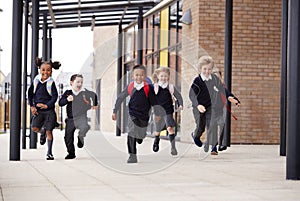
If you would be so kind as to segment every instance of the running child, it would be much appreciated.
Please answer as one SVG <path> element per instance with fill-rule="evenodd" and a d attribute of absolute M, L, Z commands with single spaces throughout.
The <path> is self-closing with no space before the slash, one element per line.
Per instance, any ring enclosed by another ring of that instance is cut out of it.
<path fill-rule="evenodd" d="M 178 102 L 178 109 L 181 110 L 183 109 L 183 100 L 181 95 L 178 91 L 173 85 L 169 83 L 170 77 L 170 68 L 166 67 L 161 67 L 156 69 L 152 77 L 154 84 L 154 90 L 158 103 L 163 111 L 159 113 L 161 113 L 161 117 L 159 121 L 155 122 L 155 129 L 156 127 L 155 137 L 153 145 L 153 151 L 158 152 L 159 150 L 160 132 L 166 127 L 171 145 L 171 155 L 175 157 L 178 153 L 175 144 L 175 133 L 173 128 L 176 124 L 174 118 L 173 119 L 174 107 L 173 103 L 175 97 Z"/>
<path fill-rule="evenodd" d="M 67 105 L 66 109 L 67 113 L 67 117 L 65 120 L 66 124 L 64 140 L 66 145 L 68 154 L 64 159 L 73 159 L 77 156 L 75 155 L 74 138 L 74 133 L 76 129 L 79 129 L 78 135 L 78 139 L 77 144 L 78 148 L 82 148 L 84 145 L 84 136 L 85 138 L 88 131 L 89 131 L 90 127 L 88 123 L 87 111 L 91 109 L 98 109 L 98 102 L 96 93 L 82 88 L 83 82 L 83 76 L 80 74 L 73 74 L 70 79 L 70 84 L 72 88 L 71 90 L 66 90 L 61 97 L 59 101 L 59 106 L 63 106 Z"/>
<path fill-rule="evenodd" d="M 137 163 L 137 152 L 136 143 L 141 144 L 143 140 L 146 136 L 146 132 L 150 116 L 149 115 L 151 106 L 157 105 L 157 103 L 152 85 L 149 85 L 146 81 L 146 68 L 141 65 L 135 65 L 132 70 L 133 81 L 118 95 L 113 112 L 112 116 L 112 120 L 117 120 L 117 113 L 120 108 L 121 104 L 126 97 L 130 94 L 130 98 L 128 106 L 129 110 L 128 127 L 127 145 L 128 149 L 129 157 L 126 163 Z M 157 109 L 154 106 L 154 114 L 158 115 Z"/>
<path fill-rule="evenodd" d="M 58 62 L 54 62 L 48 61 L 42 62 L 41 58 L 36 58 L 35 62 L 40 71 L 40 73 L 35 77 L 28 90 L 28 99 L 30 107 L 33 117 L 31 124 L 32 131 L 40 133 L 40 143 L 41 145 L 45 144 L 47 138 L 48 149 L 46 157 L 47 160 L 54 160 L 54 157 L 52 153 L 53 137 L 53 130 L 55 127 L 56 122 L 55 103 L 57 101 L 58 95 L 57 89 L 54 81 L 52 77 L 52 69 L 58 69 L 62 65 Z"/>

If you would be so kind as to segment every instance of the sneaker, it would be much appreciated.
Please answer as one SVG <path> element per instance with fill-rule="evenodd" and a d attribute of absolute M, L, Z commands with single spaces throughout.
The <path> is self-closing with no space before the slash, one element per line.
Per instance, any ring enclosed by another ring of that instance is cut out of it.
<path fill-rule="evenodd" d="M 69 154 L 65 157 L 66 161 L 68 159 L 72 159 L 76 158 L 75 154 Z"/>
<path fill-rule="evenodd" d="M 227 149 L 227 146 L 219 146 L 218 149 L 218 151 L 223 151 Z"/>
<path fill-rule="evenodd" d="M 172 156 L 176 156 L 178 153 L 176 149 L 177 148 L 171 148 L 171 154 Z"/>
<path fill-rule="evenodd" d="M 203 143 L 201 141 L 199 138 L 195 138 L 194 135 L 193 131 L 191 134 L 191 135 L 193 139 L 195 144 L 199 147 L 201 147 Z"/>
<path fill-rule="evenodd" d="M 41 131 L 40 140 L 40 144 L 43 145 L 46 143 L 46 132 L 44 128 L 42 128 Z"/>
<path fill-rule="evenodd" d="M 138 144 L 142 144 L 143 140 L 144 139 L 141 139 L 137 138 L 136 140 Z"/>
<path fill-rule="evenodd" d="M 84 145 L 84 138 L 83 137 L 79 137 L 78 135 L 78 140 L 77 144 L 78 148 L 82 148 Z"/>
<path fill-rule="evenodd" d="M 54 160 L 54 158 L 52 154 L 47 154 L 47 156 L 46 160 Z"/>
<path fill-rule="evenodd" d="M 137 158 L 136 154 L 130 154 L 128 159 L 127 162 L 128 163 L 137 163 Z"/>

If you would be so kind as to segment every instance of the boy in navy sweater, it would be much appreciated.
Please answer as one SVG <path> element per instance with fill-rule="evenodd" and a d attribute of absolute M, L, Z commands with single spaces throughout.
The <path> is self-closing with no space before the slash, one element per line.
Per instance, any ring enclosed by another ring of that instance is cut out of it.
<path fill-rule="evenodd" d="M 53 129 L 55 128 L 56 118 L 55 107 L 55 103 L 58 97 L 57 89 L 54 81 L 52 77 L 52 68 L 57 69 L 62 65 L 58 62 L 52 62 L 50 61 L 44 62 L 38 57 L 35 62 L 37 67 L 40 69 L 40 73 L 34 79 L 31 85 L 28 90 L 28 100 L 33 116 L 32 122 L 31 123 L 32 131 L 41 133 L 40 140 L 41 145 L 45 144 L 46 140 L 46 134 L 47 136 L 48 147 L 47 156 L 46 160 L 55 160 L 52 153 L 53 135 Z"/>
<path fill-rule="evenodd" d="M 128 105 L 129 109 L 128 127 L 129 129 L 127 138 L 127 142 L 129 157 L 126 163 L 137 163 L 137 153 L 136 142 L 141 144 L 143 140 L 146 136 L 146 132 L 148 124 L 151 106 L 158 105 L 154 93 L 153 86 L 148 84 L 145 80 L 146 80 L 146 68 L 141 65 L 137 65 L 133 67 L 132 73 L 134 81 L 129 84 L 118 96 L 113 110 L 112 119 L 116 121 L 117 113 L 120 108 L 121 104 L 126 97 L 130 94 L 130 100 Z M 154 108 L 154 113 L 159 117 L 158 113 L 155 107 Z"/>
<path fill-rule="evenodd" d="M 216 75 L 212 74 L 212 70 L 214 65 L 213 59 L 209 56 L 201 56 L 198 62 L 198 66 L 200 73 L 194 80 L 191 86 L 189 96 L 192 103 L 193 109 L 193 113 L 196 125 L 196 129 L 192 134 L 195 144 L 200 147 L 203 145 L 200 138 L 204 132 L 206 127 L 206 142 L 204 148 L 207 153 L 210 144 L 212 146 L 211 155 L 218 155 L 216 146 L 218 142 L 218 135 L 223 129 L 225 121 L 223 116 L 223 112 L 224 104 L 222 100 L 222 96 L 225 97 L 225 91 L 221 81 Z"/>
<path fill-rule="evenodd" d="M 78 136 L 78 140 L 77 144 L 78 148 L 82 148 L 84 145 L 84 138 L 89 130 L 90 128 L 89 123 L 88 125 L 87 111 L 91 109 L 98 109 L 98 104 L 97 95 L 93 92 L 82 88 L 83 80 L 83 76 L 80 74 L 73 74 L 70 79 L 70 84 L 73 88 L 70 90 L 66 90 L 59 100 L 59 106 L 63 106 L 67 105 L 66 109 L 67 113 L 67 117 L 65 121 L 66 122 L 65 135 L 64 139 L 68 154 L 64 159 L 73 159 L 77 156 L 75 155 L 74 138 L 74 133 L 76 129 L 79 129 Z"/>

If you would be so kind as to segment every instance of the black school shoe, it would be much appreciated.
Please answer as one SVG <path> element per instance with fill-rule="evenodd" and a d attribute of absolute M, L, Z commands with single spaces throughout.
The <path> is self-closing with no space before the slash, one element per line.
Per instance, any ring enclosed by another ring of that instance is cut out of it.
<path fill-rule="evenodd" d="M 128 159 L 127 162 L 128 163 L 137 163 L 137 158 L 136 154 L 130 154 Z"/>
<path fill-rule="evenodd" d="M 203 144 L 201 140 L 198 138 L 194 137 L 194 132 L 192 132 L 191 135 L 194 141 L 194 142 L 198 147 L 202 147 L 202 143 Z"/>
<path fill-rule="evenodd" d="M 153 145 L 153 150 L 154 152 L 158 152 L 159 150 L 159 144 L 160 138 L 159 137 L 155 137 Z"/>
<path fill-rule="evenodd" d="M 71 159 L 77 158 L 76 157 L 76 155 L 74 154 L 68 154 L 65 158 L 66 160 Z"/>
<path fill-rule="evenodd" d="M 218 149 L 218 151 L 223 151 L 227 149 L 227 146 L 219 146 Z"/>
<path fill-rule="evenodd" d="M 40 136 L 40 144 L 43 145 L 46 143 L 46 132 L 44 128 L 42 128 Z"/>
<path fill-rule="evenodd" d="M 47 156 L 46 160 L 54 160 L 54 158 L 52 154 L 47 154 Z"/>
<path fill-rule="evenodd" d="M 79 137 L 78 135 L 78 140 L 77 144 L 78 148 L 82 148 L 84 145 L 84 138 L 83 137 Z"/>
<path fill-rule="evenodd" d="M 143 139 L 136 138 L 136 140 L 138 144 L 142 144 L 143 140 Z"/>

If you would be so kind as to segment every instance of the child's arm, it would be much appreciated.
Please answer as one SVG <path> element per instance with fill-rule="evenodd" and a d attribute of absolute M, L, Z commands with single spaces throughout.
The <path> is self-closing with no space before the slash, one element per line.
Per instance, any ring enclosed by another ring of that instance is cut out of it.
<path fill-rule="evenodd" d="M 116 120 L 117 119 L 116 115 L 118 111 L 119 110 L 122 103 L 125 98 L 129 95 L 128 92 L 128 86 L 119 94 L 115 103 L 114 110 L 113 108 L 112 120 Z"/>
<path fill-rule="evenodd" d="M 178 107 L 181 111 L 183 108 L 183 100 L 181 95 L 178 90 L 174 87 L 174 95 L 178 102 Z"/>
<path fill-rule="evenodd" d="M 51 94 L 52 92 L 51 100 L 46 103 L 45 106 L 40 107 L 43 109 L 52 108 L 56 107 L 55 106 L 55 102 L 56 102 L 58 98 L 58 94 L 56 86 L 54 82 L 53 81 L 51 88 Z"/>
<path fill-rule="evenodd" d="M 63 94 L 59 100 L 59 106 L 61 107 L 66 105 L 71 101 L 68 100 L 68 96 L 72 95 L 70 93 L 69 95 L 69 90 L 66 90 Z"/>
<path fill-rule="evenodd" d="M 91 97 L 93 104 L 92 109 L 98 109 L 98 98 L 96 93 L 95 92 L 91 92 Z"/>
<path fill-rule="evenodd" d="M 195 78 L 190 88 L 189 93 L 189 97 L 191 101 L 193 106 L 197 106 L 199 105 L 198 102 L 197 97 L 200 92 L 199 80 L 196 79 L 198 78 Z"/>
<path fill-rule="evenodd" d="M 28 103 L 32 108 L 34 106 L 33 97 L 34 96 L 33 91 L 33 87 L 34 89 L 33 84 L 31 84 L 28 90 Z"/>
<path fill-rule="evenodd" d="M 232 103 L 233 103 L 239 107 L 240 106 L 240 102 L 238 98 L 233 94 L 225 87 L 224 86 L 225 90 L 226 96 L 229 102 L 230 101 Z"/>
<path fill-rule="evenodd" d="M 195 78 L 192 85 L 191 85 L 189 93 L 189 97 L 192 103 L 192 106 L 197 107 L 197 109 L 198 109 L 200 113 L 204 113 L 206 110 L 206 109 L 202 104 L 201 106 L 198 102 L 197 96 L 199 95 L 201 89 L 200 88 L 200 82 L 199 78 Z"/>

